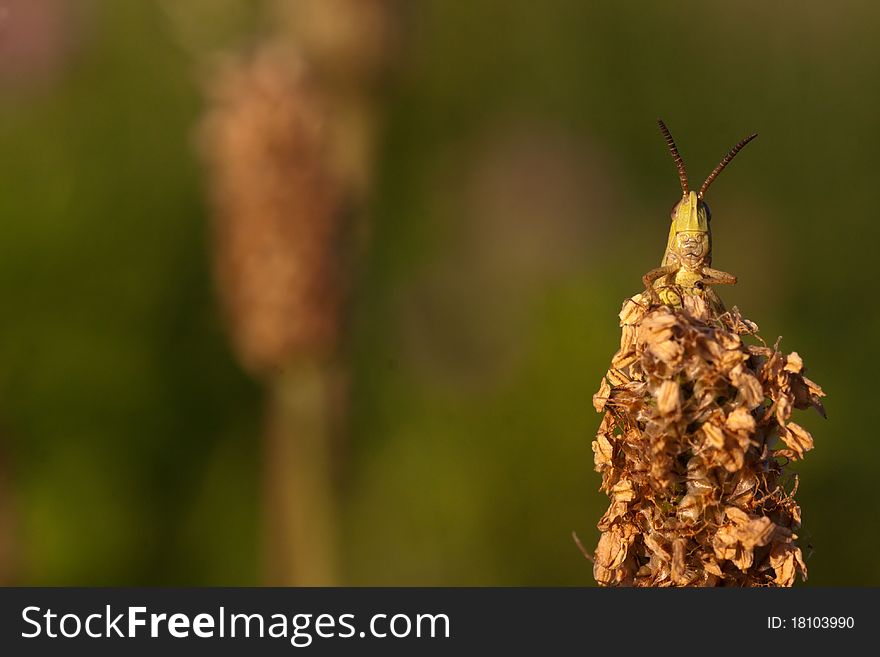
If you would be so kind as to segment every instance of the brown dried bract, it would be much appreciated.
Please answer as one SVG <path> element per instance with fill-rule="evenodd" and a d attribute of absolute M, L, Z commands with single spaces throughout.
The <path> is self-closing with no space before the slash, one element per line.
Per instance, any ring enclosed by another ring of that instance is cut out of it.
<path fill-rule="evenodd" d="M 595 467 L 603 476 L 602 487 L 612 502 L 597 526 L 602 533 L 595 556 L 594 575 L 599 585 L 668 586 L 791 586 L 798 574 L 806 580 L 807 571 L 796 533 L 800 526 L 800 510 L 793 497 L 797 479 L 785 472 L 786 462 L 802 458 L 814 445 L 809 431 L 789 420 L 792 410 L 813 406 L 824 415 L 821 388 L 805 377 L 802 357 L 763 346 L 754 323 L 742 318 L 736 307 L 715 318 L 700 297 L 686 297 L 683 309 L 664 306 L 641 294 L 625 301 L 621 314 L 622 344 L 592 403 L 604 416 L 593 444 Z"/>

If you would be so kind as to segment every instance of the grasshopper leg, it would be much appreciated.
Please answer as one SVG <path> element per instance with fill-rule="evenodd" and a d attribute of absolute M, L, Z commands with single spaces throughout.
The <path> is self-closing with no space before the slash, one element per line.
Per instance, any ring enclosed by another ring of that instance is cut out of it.
<path fill-rule="evenodd" d="M 645 286 L 646 292 L 654 303 L 660 303 L 662 302 L 656 288 L 653 286 L 654 282 L 664 277 L 674 273 L 678 270 L 678 266 L 674 265 L 666 265 L 654 269 L 646 273 L 642 279 Z"/>
<path fill-rule="evenodd" d="M 705 266 L 702 270 L 702 275 L 701 282 L 706 285 L 729 285 L 736 284 L 737 280 L 736 276 L 722 271 L 713 269 Z"/>
<path fill-rule="evenodd" d="M 673 273 L 677 271 L 678 267 L 674 265 L 668 265 L 656 268 L 646 273 L 642 279 L 646 288 L 650 289 L 655 281 L 665 276 Z"/>

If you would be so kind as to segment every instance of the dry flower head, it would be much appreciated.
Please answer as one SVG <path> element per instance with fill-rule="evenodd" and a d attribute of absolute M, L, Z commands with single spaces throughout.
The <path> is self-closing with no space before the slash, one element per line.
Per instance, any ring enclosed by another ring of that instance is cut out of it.
<path fill-rule="evenodd" d="M 743 318 L 736 308 L 716 316 L 699 295 L 683 295 L 684 307 L 662 306 L 654 295 L 640 294 L 624 302 L 620 317 L 622 343 L 592 400 L 597 411 L 604 414 L 593 447 L 595 467 L 602 475 L 602 489 L 612 499 L 598 525 L 601 535 L 594 557 L 594 576 L 601 586 L 791 586 L 798 575 L 806 579 L 807 569 L 797 539 L 802 514 L 794 499 L 798 478 L 786 472 L 785 463 L 801 459 L 814 445 L 810 432 L 790 420 L 792 410 L 813 406 L 824 415 L 821 388 L 804 376 L 803 361 L 796 352 L 786 354 L 759 339 L 757 325 Z"/>

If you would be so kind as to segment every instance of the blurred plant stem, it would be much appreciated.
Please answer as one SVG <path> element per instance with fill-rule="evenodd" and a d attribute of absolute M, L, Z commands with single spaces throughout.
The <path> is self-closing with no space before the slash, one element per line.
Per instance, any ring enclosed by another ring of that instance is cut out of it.
<path fill-rule="evenodd" d="M 337 395 L 346 312 L 345 303 L 353 261 L 365 247 L 365 199 L 372 174 L 375 123 L 374 89 L 383 54 L 390 4 L 385 0 L 270 3 L 274 33 L 245 58 L 233 57 L 211 83 L 212 104 L 203 126 L 203 145 L 211 171 L 211 190 L 215 208 L 215 271 L 236 354 L 243 366 L 265 385 L 269 399 L 264 456 L 264 571 L 268 585 L 330 585 L 339 584 L 337 530 L 339 512 L 334 484 L 336 436 L 346 414 L 344 395 Z"/>
<path fill-rule="evenodd" d="M 273 380 L 269 388 L 267 428 L 264 456 L 265 518 L 266 537 L 264 562 L 266 580 L 274 585 L 325 586 L 338 584 L 337 515 L 337 499 L 333 474 L 336 460 L 334 456 L 334 386 L 328 366 L 314 360 L 307 360 L 286 369 Z"/>

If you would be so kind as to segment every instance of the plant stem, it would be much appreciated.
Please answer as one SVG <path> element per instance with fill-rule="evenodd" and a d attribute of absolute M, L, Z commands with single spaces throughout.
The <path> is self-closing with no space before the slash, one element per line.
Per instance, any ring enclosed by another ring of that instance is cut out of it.
<path fill-rule="evenodd" d="M 267 580 L 271 585 L 294 586 L 333 586 L 339 583 L 337 555 L 337 497 L 334 484 L 333 421 L 334 399 L 332 369 L 317 362 L 305 361 L 285 369 L 270 383 L 268 417 L 264 458 L 266 569 Z"/>

